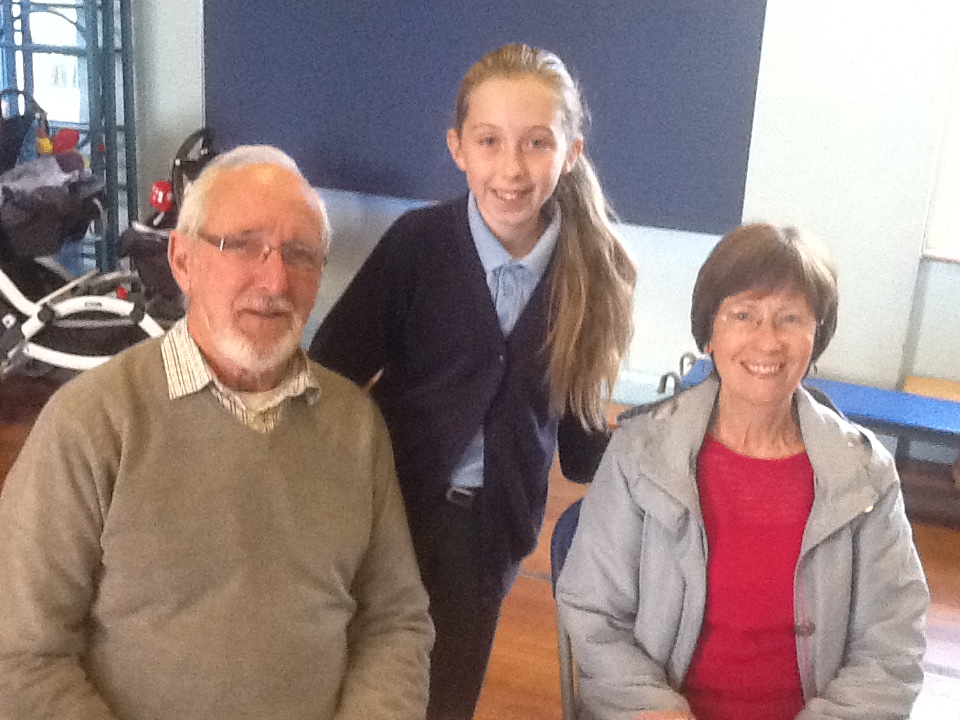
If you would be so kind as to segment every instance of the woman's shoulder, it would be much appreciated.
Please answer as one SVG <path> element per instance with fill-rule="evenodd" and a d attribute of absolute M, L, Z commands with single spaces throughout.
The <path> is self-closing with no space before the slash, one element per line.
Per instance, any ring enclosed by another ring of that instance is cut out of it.
<path fill-rule="evenodd" d="M 832 467 L 832 475 L 844 468 L 849 469 L 850 474 L 875 486 L 881 493 L 897 482 L 897 476 L 894 459 L 891 452 L 874 432 L 853 422 L 833 407 L 829 407 L 803 391 L 798 397 L 798 411 L 805 443 L 812 461 L 818 460 L 820 465 Z M 824 468 L 818 468 L 815 461 L 815 470 L 823 473 Z"/>
<path fill-rule="evenodd" d="M 714 383 L 705 383 L 660 401 L 632 408 L 621 415 L 610 443 L 610 451 L 626 474 L 639 478 L 646 478 L 658 484 L 671 485 L 675 483 L 686 484 L 690 478 L 691 458 L 696 456 L 705 437 L 716 395 Z"/>
<path fill-rule="evenodd" d="M 700 442 L 706 431 L 706 424 L 715 404 L 717 389 L 716 384 L 711 378 L 701 384 L 656 401 L 631 407 L 618 416 L 618 426 L 628 436 L 650 436 L 659 437 L 678 434 L 683 437 L 689 437 L 690 442 Z"/>

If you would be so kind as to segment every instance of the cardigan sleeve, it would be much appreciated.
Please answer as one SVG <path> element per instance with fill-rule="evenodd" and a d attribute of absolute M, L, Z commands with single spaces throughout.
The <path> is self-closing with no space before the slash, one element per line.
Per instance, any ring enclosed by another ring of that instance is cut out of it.
<path fill-rule="evenodd" d="M 322 322 L 310 345 L 308 355 L 322 365 L 343 375 L 359 385 L 365 385 L 388 365 L 399 349 L 407 293 L 405 289 L 409 278 L 411 243 L 405 242 L 405 215 L 392 225 L 377 244 L 345 291 Z"/>
<path fill-rule="evenodd" d="M 597 470 L 604 452 L 610 440 L 611 432 L 607 429 L 586 429 L 576 416 L 568 410 L 559 421 L 557 433 L 558 454 L 561 471 L 565 478 L 573 482 L 584 484 L 592 481 Z"/>
<path fill-rule="evenodd" d="M 25 720 L 43 717 L 69 717 L 78 720 L 115 720 L 113 715 L 88 679 L 79 659 L 86 648 L 84 627 L 94 596 L 101 559 L 100 538 L 111 485 L 112 463 L 94 440 L 96 424 L 61 391 L 46 405 L 9 474 L 0 499 L 0 705 L 0 720 Z"/>

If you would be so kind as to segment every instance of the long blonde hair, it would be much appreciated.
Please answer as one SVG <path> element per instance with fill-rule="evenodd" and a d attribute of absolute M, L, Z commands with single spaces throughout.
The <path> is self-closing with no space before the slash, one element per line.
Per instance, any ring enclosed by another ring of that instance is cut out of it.
<path fill-rule="evenodd" d="M 550 407 L 559 414 L 569 407 L 585 427 L 605 427 L 604 405 L 615 382 L 632 334 L 632 303 L 636 271 L 612 226 L 612 213 L 593 167 L 583 152 L 569 172 L 561 175 L 553 196 L 561 209 L 562 221 L 552 273 L 547 343 Z M 551 52 L 521 44 L 509 44 L 490 52 L 469 68 L 462 81 L 456 101 L 454 130 L 461 135 L 472 91 L 488 79 L 533 76 L 555 91 L 568 143 L 582 137 L 586 113 L 579 88 L 560 58 Z"/>

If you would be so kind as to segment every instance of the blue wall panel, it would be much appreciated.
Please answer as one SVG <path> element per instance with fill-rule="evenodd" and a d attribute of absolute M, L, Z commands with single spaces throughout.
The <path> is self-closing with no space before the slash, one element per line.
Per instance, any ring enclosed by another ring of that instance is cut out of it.
<path fill-rule="evenodd" d="M 547 0 L 523 3 L 500 3 L 487 0 L 347 0 L 289 1 L 204 0 L 206 117 L 224 147 L 243 142 L 270 142 L 292 153 L 315 185 L 412 198 L 443 199 L 464 191 L 465 183 L 446 151 L 445 138 L 460 77 L 470 64 L 488 50 L 507 42 L 523 41 L 555 50 L 581 80 L 593 117 L 586 144 L 614 206 L 623 219 L 640 224 L 713 233 L 726 232 L 740 221 L 766 0 Z"/>

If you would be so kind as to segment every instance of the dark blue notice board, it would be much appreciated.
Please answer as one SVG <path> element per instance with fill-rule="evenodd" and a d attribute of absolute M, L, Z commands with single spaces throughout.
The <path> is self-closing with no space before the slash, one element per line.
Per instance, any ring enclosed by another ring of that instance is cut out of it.
<path fill-rule="evenodd" d="M 766 0 L 543 0 L 511 3 L 486 0 L 278 0 L 204 0 L 206 118 L 222 147 L 249 142 L 274 143 L 294 155 L 314 185 L 411 198 L 446 199 L 465 190 L 465 183 L 446 151 L 445 138 L 460 77 L 470 64 L 488 50 L 507 42 L 523 41 L 557 51 L 580 80 L 593 118 L 586 145 L 616 211 L 624 220 L 639 224 L 712 233 L 726 232 L 740 222 Z"/>

